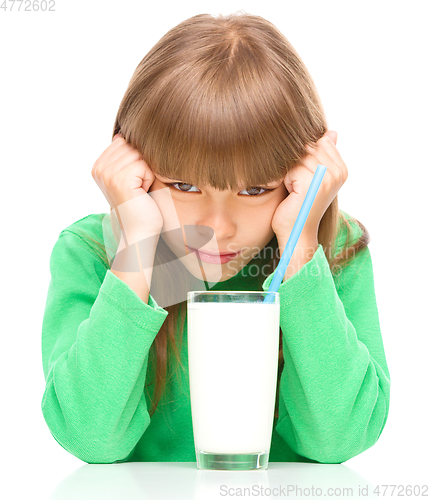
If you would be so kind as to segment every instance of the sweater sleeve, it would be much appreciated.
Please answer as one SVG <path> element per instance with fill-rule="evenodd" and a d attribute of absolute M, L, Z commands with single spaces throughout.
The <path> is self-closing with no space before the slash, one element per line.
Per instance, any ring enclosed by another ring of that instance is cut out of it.
<path fill-rule="evenodd" d="M 125 283 L 110 271 L 84 240 L 74 233 L 64 230 L 60 235 L 51 253 L 50 262 L 51 277 L 42 324 L 42 360 L 46 385 L 41 405 L 43 415 L 52 435 L 61 446 L 76 457 L 88 463 L 110 463 L 123 460 L 132 453 L 137 443 L 149 425 L 150 419 L 144 394 L 149 349 L 168 314 L 163 308 L 159 307 L 151 295 L 147 304 Z"/>
<path fill-rule="evenodd" d="M 280 325 L 282 332 L 284 364 L 279 383 L 279 416 L 275 429 L 292 450 L 300 455 L 322 463 L 341 463 L 359 454 L 374 445 L 384 428 L 388 415 L 390 395 L 390 377 L 385 357 L 376 302 L 371 256 L 368 248 L 361 250 L 336 278 L 336 285 L 321 243 L 312 259 L 279 287 L 280 301 Z M 267 291 L 273 278 L 274 272 L 264 280 L 263 290 Z"/>

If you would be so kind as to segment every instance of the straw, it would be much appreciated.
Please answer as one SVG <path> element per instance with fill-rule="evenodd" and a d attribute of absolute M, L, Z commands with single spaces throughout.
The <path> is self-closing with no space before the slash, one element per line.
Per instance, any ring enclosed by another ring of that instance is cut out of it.
<path fill-rule="evenodd" d="M 295 248 L 306 221 L 327 168 L 319 163 L 312 180 L 289 238 L 277 267 L 276 267 L 274 276 L 269 287 L 268 292 L 277 292 L 282 281 Z M 266 303 L 270 303 L 274 301 L 274 294 L 266 294 L 264 301 Z"/>

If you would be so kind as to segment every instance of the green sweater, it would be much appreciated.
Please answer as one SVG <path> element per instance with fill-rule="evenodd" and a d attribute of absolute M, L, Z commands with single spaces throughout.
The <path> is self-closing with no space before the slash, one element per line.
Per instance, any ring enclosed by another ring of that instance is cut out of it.
<path fill-rule="evenodd" d="M 46 385 L 41 404 L 42 413 L 52 435 L 65 450 L 87 463 L 106 463 L 140 461 L 196 462 L 189 392 L 186 320 L 180 359 L 187 370 L 169 382 L 169 397 L 161 400 L 153 416 L 149 416 L 150 401 L 145 386 L 152 364 L 148 362 L 149 349 L 168 314 L 150 294 L 148 304 L 144 303 L 132 289 L 115 275 L 83 238 L 82 230 L 103 242 L 102 220 L 107 214 L 92 214 L 72 224 L 61 232 L 53 248 L 49 263 L 51 275 L 42 327 L 42 360 Z M 342 463 L 373 446 L 384 428 L 388 415 L 390 395 L 390 377 L 384 351 L 375 296 L 372 262 L 368 248 L 361 250 L 340 274 L 331 273 L 321 244 L 311 260 L 279 287 L 284 365 L 279 384 L 279 418 L 274 420 L 269 462 Z M 261 253 L 233 277 L 214 286 L 211 290 L 267 290 L 275 272 L 262 279 L 254 278 L 256 272 L 248 272 L 250 265 L 264 265 Z M 337 233 L 336 248 L 341 249 L 345 243 L 346 229 L 344 225 Z M 356 239 L 362 230 L 352 222 Z M 277 245 L 275 236 L 269 245 Z"/>

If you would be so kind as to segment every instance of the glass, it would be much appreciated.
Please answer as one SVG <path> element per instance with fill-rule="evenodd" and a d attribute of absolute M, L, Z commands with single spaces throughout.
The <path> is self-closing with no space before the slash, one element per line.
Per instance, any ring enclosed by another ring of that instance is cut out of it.
<path fill-rule="evenodd" d="M 267 469 L 273 425 L 278 367 L 280 304 L 278 292 L 238 291 L 193 292 L 187 293 L 188 358 L 193 429 L 197 466 L 200 469 L 242 470 Z M 268 293 L 273 295 L 273 302 L 263 302 Z"/>

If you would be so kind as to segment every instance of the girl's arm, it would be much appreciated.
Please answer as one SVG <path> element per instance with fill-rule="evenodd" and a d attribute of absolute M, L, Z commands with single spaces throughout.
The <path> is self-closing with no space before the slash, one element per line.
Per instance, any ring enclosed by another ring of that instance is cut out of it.
<path fill-rule="evenodd" d="M 141 250 L 136 243 L 128 246 L 125 244 L 123 232 L 121 232 L 121 236 L 115 259 L 112 262 L 111 272 L 128 285 L 139 297 L 142 301 L 148 304 L 153 267 L 147 267 L 140 262 L 140 271 L 136 272 L 126 271 L 121 271 L 116 269 L 116 264 L 118 258 L 120 262 L 118 267 L 122 268 L 125 262 L 130 261 L 129 269 L 132 269 L 132 264 L 135 260 L 136 256 L 140 259 Z M 151 234 L 143 234 L 131 241 L 145 242 L 145 253 L 142 257 L 148 259 L 153 263 L 155 257 L 158 239 Z"/>
<path fill-rule="evenodd" d="M 133 450 L 150 423 L 150 419 L 144 394 L 149 349 L 169 312 L 157 305 L 150 294 L 147 304 L 123 281 L 116 276 L 91 250 L 87 243 L 76 234 L 65 230 L 60 235 L 53 249 L 50 260 L 51 277 L 43 320 L 42 333 L 42 356 L 46 386 L 41 405 L 43 415 L 52 435 L 62 447 L 78 458 L 88 463 L 110 463 L 125 459 Z"/>
<path fill-rule="evenodd" d="M 293 451 L 300 455 L 322 463 L 341 463 L 361 453 L 376 443 L 385 425 L 388 414 L 390 395 L 390 377 L 386 361 L 380 327 L 375 295 L 372 263 L 368 247 L 360 251 L 339 276 L 333 278 L 321 244 L 311 259 L 279 287 L 281 305 L 280 324 L 282 330 L 284 365 L 280 380 L 279 397 L 279 418 L 274 428 Z M 267 291 L 274 273 L 263 282 L 263 290 Z"/>

